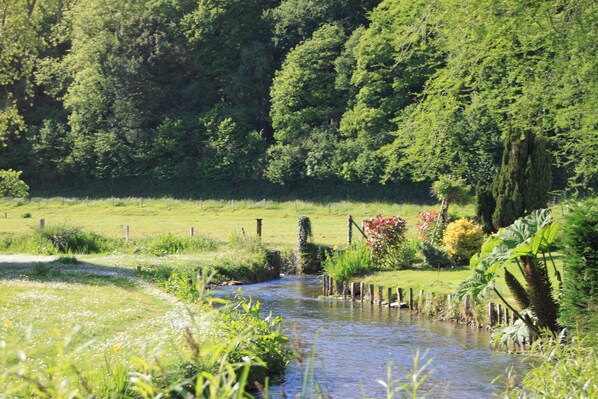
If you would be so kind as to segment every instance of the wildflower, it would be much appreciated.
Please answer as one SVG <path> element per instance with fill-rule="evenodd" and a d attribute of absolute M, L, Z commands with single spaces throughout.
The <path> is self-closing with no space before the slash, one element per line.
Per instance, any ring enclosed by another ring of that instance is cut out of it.
<path fill-rule="evenodd" d="M 338 251 L 338 247 L 336 244 L 333 248 L 333 251 Z"/>
<path fill-rule="evenodd" d="M 11 320 L 6 319 L 5 318 L 4 323 L 6 327 L 11 327 L 13 323 L 12 322 Z"/>
<path fill-rule="evenodd" d="M 118 344 L 116 344 L 112 346 L 112 350 L 115 351 L 120 351 L 122 348 L 122 346 Z"/>

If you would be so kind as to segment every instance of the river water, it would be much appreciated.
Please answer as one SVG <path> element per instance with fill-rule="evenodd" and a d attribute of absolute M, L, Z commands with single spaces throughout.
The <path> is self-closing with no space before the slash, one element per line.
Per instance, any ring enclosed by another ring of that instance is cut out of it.
<path fill-rule="evenodd" d="M 427 369 L 431 371 L 420 392 L 425 393 L 427 398 L 492 398 L 502 387 L 489 383 L 512 365 L 520 376 L 528 368 L 521 356 L 497 352 L 490 347 L 490 335 L 486 332 L 453 323 L 430 320 L 417 316 L 412 316 L 408 310 L 393 309 L 365 303 L 321 298 L 321 279 L 316 277 L 286 276 L 276 280 L 242 287 L 243 294 L 261 302 L 263 312 L 284 317 L 284 328 L 306 359 L 301 367 L 294 362 L 288 369 L 284 381 L 271 389 L 272 397 L 280 398 L 281 387 L 290 399 L 301 392 L 305 364 L 311 360 L 315 370 L 313 375 L 328 396 L 335 399 L 368 398 L 386 398 L 386 391 L 380 381 L 387 381 L 388 364 L 392 362 L 393 377 L 399 379 L 405 376 L 405 371 L 413 369 L 413 353 L 420 351 L 420 366 L 432 359 Z"/>

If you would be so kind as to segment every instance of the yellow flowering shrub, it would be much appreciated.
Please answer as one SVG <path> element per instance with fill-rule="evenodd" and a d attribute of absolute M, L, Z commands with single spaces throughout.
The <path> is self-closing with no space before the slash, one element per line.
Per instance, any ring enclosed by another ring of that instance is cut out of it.
<path fill-rule="evenodd" d="M 473 255 L 479 251 L 484 241 L 484 233 L 481 226 L 473 223 L 466 219 L 460 219 L 447 225 L 443 239 L 443 244 L 448 253 L 450 258 L 457 264 L 466 264 Z"/>

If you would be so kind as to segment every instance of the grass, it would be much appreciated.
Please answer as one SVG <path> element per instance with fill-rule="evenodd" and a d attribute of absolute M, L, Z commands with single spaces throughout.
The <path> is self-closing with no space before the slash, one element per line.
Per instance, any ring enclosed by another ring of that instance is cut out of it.
<path fill-rule="evenodd" d="M 378 272 L 358 281 L 363 281 L 367 284 L 381 285 L 387 287 L 396 287 L 406 289 L 412 288 L 416 292 L 423 289 L 427 292 L 435 292 L 441 294 L 450 294 L 454 292 L 461 281 L 471 276 L 471 269 L 464 267 L 444 270 L 420 269 L 412 269 L 392 271 Z"/>
<path fill-rule="evenodd" d="M 273 246 L 296 244 L 298 218 L 303 215 L 311 217 L 315 243 L 330 245 L 342 245 L 346 243 L 348 214 L 353 215 L 356 221 L 374 216 L 379 213 L 385 215 L 400 215 L 408 221 L 409 235 L 414 236 L 419 211 L 433 209 L 438 206 L 410 204 L 347 202 L 320 203 L 300 201 L 277 202 L 271 201 L 234 201 L 234 210 L 232 201 L 192 201 L 188 200 L 135 198 L 90 200 L 69 198 L 33 198 L 29 200 L 11 200 L 5 199 L 0 201 L 0 224 L 2 232 L 16 234 L 30 233 L 44 219 L 47 225 L 66 225 L 79 227 L 86 231 L 97 233 L 112 238 L 124 239 L 126 226 L 130 227 L 130 240 L 141 240 L 167 233 L 171 233 L 181 237 L 188 236 L 191 226 L 198 233 L 223 242 L 232 234 L 256 235 L 256 218 L 263 218 L 263 242 Z M 452 206 L 451 211 L 460 216 L 473 215 L 473 206 Z M 30 213 L 32 217 L 25 219 L 20 216 L 25 213 Z M 359 234 L 354 228 L 353 234 L 356 238 Z"/>
<path fill-rule="evenodd" d="M 150 397 L 186 384 L 195 372 L 205 371 L 215 384 L 235 385 L 239 366 L 234 365 L 243 356 L 259 356 L 272 366 L 271 373 L 283 372 L 285 355 L 280 349 L 284 339 L 280 333 L 275 331 L 277 322 L 262 320 L 258 314 L 240 311 L 240 305 L 216 309 L 201 302 L 184 303 L 150 282 L 136 277 L 137 263 L 153 259 L 155 266 L 175 265 L 172 259 L 127 255 L 95 256 L 78 256 L 75 263 L 72 257 L 43 262 L 0 263 L 0 398 L 72 397 L 74 391 L 79 393 L 76 397 L 104 397 L 108 398 L 141 397 L 139 389 L 152 389 Z M 184 267 L 187 263 L 180 259 L 178 267 Z M 218 363 L 227 358 L 233 363 Z"/>

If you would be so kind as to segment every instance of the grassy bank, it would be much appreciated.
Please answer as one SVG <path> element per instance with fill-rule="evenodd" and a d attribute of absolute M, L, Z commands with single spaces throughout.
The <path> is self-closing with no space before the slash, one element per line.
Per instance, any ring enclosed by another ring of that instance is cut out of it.
<path fill-rule="evenodd" d="M 255 304 L 241 299 L 215 310 L 202 294 L 188 300 L 162 287 L 159 279 L 150 281 L 138 277 L 141 259 L 128 256 L 98 256 L 39 261 L 13 256 L 4 258 L 0 268 L 0 366 L 0 398 L 67 397 L 137 398 L 188 393 L 199 394 L 203 389 L 197 378 L 211 379 L 210 386 L 216 392 L 211 397 L 234 397 L 235 392 L 243 391 L 243 380 L 264 380 L 266 375 L 277 376 L 283 371 L 289 355 L 283 346 L 285 339 L 280 332 L 277 319 L 263 320 Z M 155 265 L 177 269 L 176 263 Z M 244 376 L 245 365 L 250 374 Z"/>
<path fill-rule="evenodd" d="M 400 215 L 408 221 L 409 235 L 414 236 L 419 211 L 434 209 L 435 205 L 402 204 L 375 202 L 324 202 L 320 203 L 299 201 L 278 202 L 272 201 L 226 200 L 193 201 L 168 198 L 160 199 L 134 198 L 111 198 L 95 200 L 54 198 L 48 199 L 34 198 L 30 200 L 0 200 L 0 231 L 13 234 L 28 234 L 44 219 L 47 225 L 72 225 L 116 239 L 124 240 L 126 225 L 130 230 L 129 239 L 135 241 L 169 232 L 181 237 L 188 236 L 192 226 L 196 233 L 221 241 L 227 241 L 231 235 L 256 236 L 256 218 L 263 218 L 263 242 L 274 246 L 296 244 L 297 220 L 302 214 L 311 218 L 315 243 L 330 245 L 342 245 L 346 243 L 347 229 L 347 215 L 352 214 L 357 222 L 380 213 L 384 215 Z M 453 206 L 450 211 L 461 216 L 473 214 L 473 206 L 463 207 Z M 359 235 L 354 229 L 354 238 Z"/>

